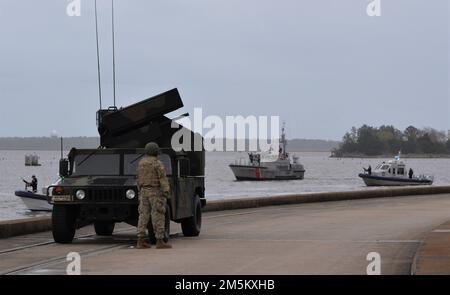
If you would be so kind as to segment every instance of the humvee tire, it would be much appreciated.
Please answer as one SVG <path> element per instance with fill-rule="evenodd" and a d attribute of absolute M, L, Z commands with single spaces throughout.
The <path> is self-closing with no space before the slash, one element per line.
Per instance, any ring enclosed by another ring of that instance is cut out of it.
<path fill-rule="evenodd" d="M 196 236 L 200 235 L 202 218 L 201 203 L 199 196 L 195 196 L 194 207 L 194 215 L 191 217 L 182 220 L 181 223 L 182 231 L 184 235 L 190 237 Z"/>
<path fill-rule="evenodd" d="M 103 221 L 95 221 L 94 223 L 94 227 L 95 231 L 98 236 L 111 236 L 114 230 L 115 224 L 115 222 Z"/>
<path fill-rule="evenodd" d="M 170 235 L 170 227 L 171 215 L 170 208 L 168 204 L 166 204 L 165 224 L 165 231 L 163 241 L 167 243 L 169 241 Z M 148 231 L 149 240 L 151 244 L 156 244 L 156 238 L 153 229 L 153 227 L 151 218 L 151 216 L 147 227 Z"/>
<path fill-rule="evenodd" d="M 72 242 L 75 234 L 76 226 L 76 214 L 75 210 L 77 209 L 72 206 L 62 205 L 54 205 L 52 215 L 52 232 L 55 242 L 65 244 Z"/>

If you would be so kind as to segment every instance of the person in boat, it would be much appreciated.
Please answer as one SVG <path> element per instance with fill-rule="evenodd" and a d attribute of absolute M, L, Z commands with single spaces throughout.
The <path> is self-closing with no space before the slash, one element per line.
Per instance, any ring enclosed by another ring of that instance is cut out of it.
<path fill-rule="evenodd" d="M 410 179 L 412 179 L 414 174 L 414 172 L 412 168 L 410 168 L 408 174 Z"/>
<path fill-rule="evenodd" d="M 32 179 L 31 182 L 27 182 L 26 180 L 23 180 L 26 184 L 27 189 L 29 187 L 33 188 L 32 189 L 32 192 L 35 193 L 37 193 L 38 181 L 36 176 L 34 175 L 32 175 Z"/>
<path fill-rule="evenodd" d="M 363 168 L 365 172 L 369 175 L 371 175 L 372 169 L 370 164 L 369 167 L 367 169 Z"/>
<path fill-rule="evenodd" d="M 250 164 L 253 164 L 254 160 L 254 156 L 253 153 L 249 153 L 248 155 L 249 155 Z"/>

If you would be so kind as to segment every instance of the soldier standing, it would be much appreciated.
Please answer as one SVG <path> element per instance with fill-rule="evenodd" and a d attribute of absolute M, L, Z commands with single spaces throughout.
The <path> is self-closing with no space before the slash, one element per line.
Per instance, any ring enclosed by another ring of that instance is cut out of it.
<path fill-rule="evenodd" d="M 167 200 L 170 196 L 170 189 L 163 164 L 157 158 L 160 149 L 156 143 L 152 142 L 145 146 L 146 155 L 139 163 L 137 171 L 137 183 L 139 190 L 139 206 L 138 237 L 137 246 L 138 250 L 152 247 L 145 241 L 146 231 L 150 216 L 152 221 L 153 230 L 157 239 L 156 248 L 163 249 L 172 248 L 171 245 L 163 241 L 165 230 L 165 220 L 166 204 Z"/>

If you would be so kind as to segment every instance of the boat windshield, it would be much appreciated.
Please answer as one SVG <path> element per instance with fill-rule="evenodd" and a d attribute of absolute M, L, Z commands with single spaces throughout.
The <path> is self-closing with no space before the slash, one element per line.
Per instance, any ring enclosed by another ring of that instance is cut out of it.
<path fill-rule="evenodd" d="M 380 169 L 381 170 L 388 170 L 389 166 L 390 165 L 385 164 L 381 166 Z"/>

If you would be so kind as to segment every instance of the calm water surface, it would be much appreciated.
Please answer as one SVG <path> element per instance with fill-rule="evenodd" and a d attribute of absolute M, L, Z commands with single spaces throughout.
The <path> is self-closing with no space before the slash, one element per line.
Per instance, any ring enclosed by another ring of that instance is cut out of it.
<path fill-rule="evenodd" d="M 208 199 L 225 199 L 245 197 L 265 196 L 296 193 L 340 191 L 371 189 L 365 187 L 363 182 L 356 175 L 362 171 L 362 167 L 366 167 L 370 164 L 373 168 L 381 161 L 390 159 L 331 159 L 328 152 L 294 153 L 300 156 L 300 162 L 306 167 L 305 180 L 254 182 L 237 182 L 228 166 L 237 159 L 246 158 L 246 153 L 206 153 L 206 191 Z M 47 185 L 57 179 L 58 165 L 60 153 L 56 151 L 39 151 L 41 167 L 25 167 L 23 158 L 31 151 L 0 151 L 0 220 L 23 218 L 29 216 L 36 216 L 36 214 L 28 212 L 21 200 L 13 195 L 15 190 L 25 188 L 21 178 L 30 179 L 34 173 L 39 179 L 39 187 Z M 450 159 L 405 159 L 406 164 L 412 167 L 417 174 L 431 174 L 435 176 L 435 185 L 441 185 L 450 184 Z"/>

